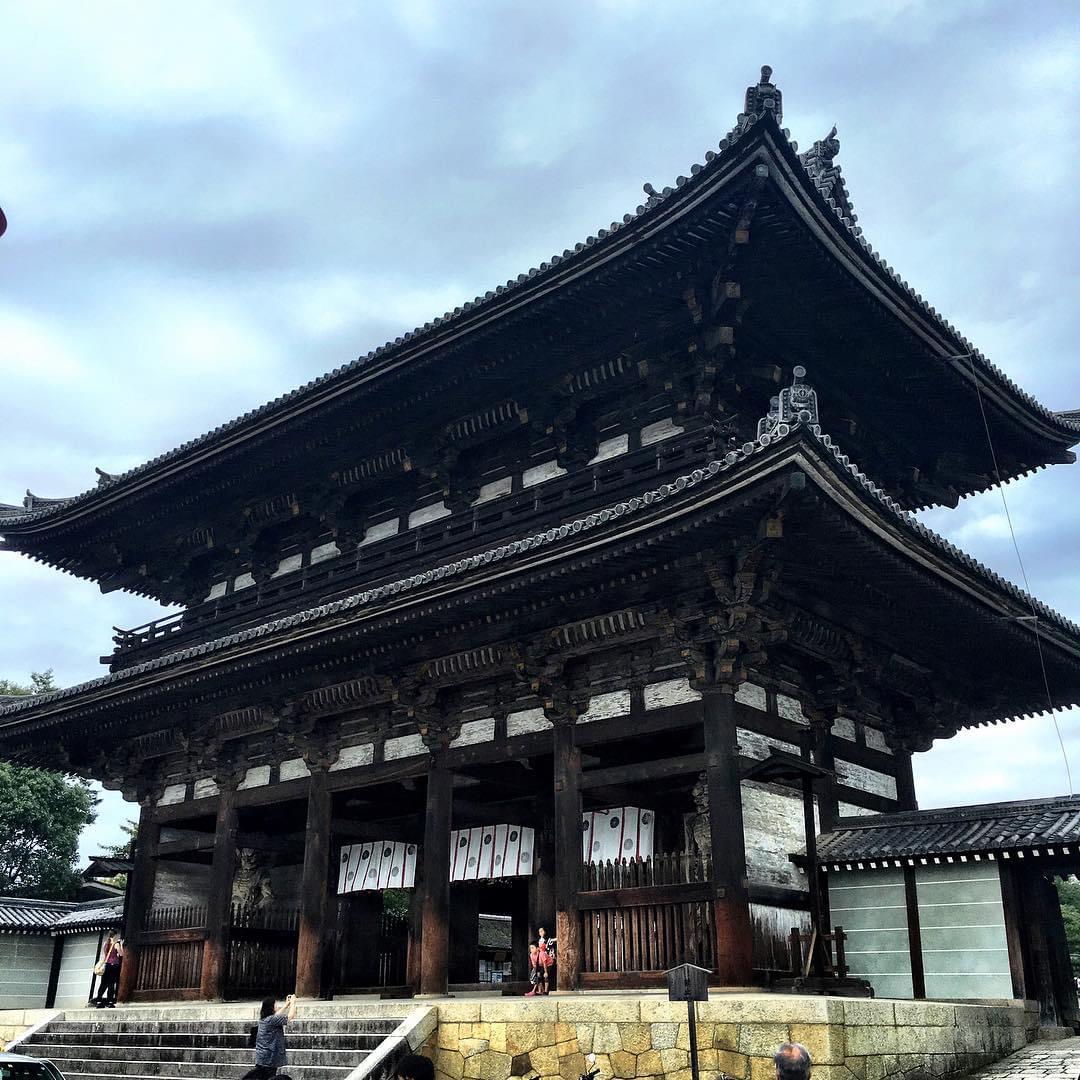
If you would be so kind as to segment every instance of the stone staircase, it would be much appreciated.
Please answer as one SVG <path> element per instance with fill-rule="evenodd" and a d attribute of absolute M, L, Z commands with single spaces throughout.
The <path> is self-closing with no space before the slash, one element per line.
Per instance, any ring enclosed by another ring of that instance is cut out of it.
<path fill-rule="evenodd" d="M 51 1060 L 68 1080 L 237 1080 L 252 1067 L 253 1055 L 248 1038 L 258 1012 L 256 1006 L 193 1006 L 123 1007 L 112 1010 L 69 1010 L 10 1048 L 14 1051 Z M 286 1028 L 288 1055 L 284 1070 L 294 1080 L 344 1080 L 386 1041 L 408 1011 L 399 1007 L 392 1014 L 379 1007 L 314 1002 L 303 1006 Z"/>

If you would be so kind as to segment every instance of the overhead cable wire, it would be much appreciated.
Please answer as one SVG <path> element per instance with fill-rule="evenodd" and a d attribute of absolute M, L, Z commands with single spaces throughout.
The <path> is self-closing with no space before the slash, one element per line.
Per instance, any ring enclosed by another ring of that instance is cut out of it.
<path fill-rule="evenodd" d="M 1070 795 L 1074 795 L 1074 789 L 1070 763 L 1058 720 L 1049 682 L 1043 650 L 1038 614 L 1014 527 L 1005 492 L 979 381 L 974 366 L 971 352 L 943 358 L 947 361 L 967 361 L 974 386 L 991 459 L 993 471 L 1023 583 L 1027 601 L 1031 611 L 1030 619 L 1034 633 L 1034 638 L 1048 707 L 1064 762 Z"/>

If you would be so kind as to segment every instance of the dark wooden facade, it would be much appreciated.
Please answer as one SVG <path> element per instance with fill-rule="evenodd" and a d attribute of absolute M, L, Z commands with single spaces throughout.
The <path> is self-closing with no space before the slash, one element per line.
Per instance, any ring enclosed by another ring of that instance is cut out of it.
<path fill-rule="evenodd" d="M 185 604 L 183 614 L 117 635 L 108 675 L 78 688 L 0 707 L 0 750 L 14 757 L 72 770 L 123 790 L 142 805 L 122 992 L 129 997 L 214 997 L 294 986 L 304 996 L 367 984 L 431 994 L 477 980 L 466 943 L 482 910 L 513 916 L 516 963 L 539 924 L 557 936 L 559 988 L 643 984 L 683 960 L 707 965 L 724 985 L 747 985 L 772 965 L 776 944 L 810 907 L 808 887 L 786 859 L 803 835 L 801 784 L 742 782 L 742 774 L 773 747 L 814 758 L 821 826 L 845 812 L 913 807 L 910 754 L 964 727 L 1046 707 L 1044 686 L 1031 664 L 1037 627 L 1057 705 L 1080 701 L 1080 632 L 916 524 L 907 507 L 954 500 L 995 480 L 969 387 L 976 380 L 999 429 L 1000 478 L 1069 459 L 1080 425 L 1025 397 L 973 351 L 870 252 L 856 227 L 828 138 L 800 157 L 780 125 L 780 95 L 763 72 L 736 127 L 704 165 L 589 242 L 366 358 L 82 496 L 0 509 L 3 545 L 102 583 Z M 408 920 L 390 927 L 375 896 L 335 894 L 340 845 L 366 840 L 414 844 L 420 853 Z M 449 883 L 450 830 L 499 822 L 535 830 L 535 872 L 491 887 Z M 634 866 L 582 863 L 582 810 L 637 806 L 655 813 L 655 857 Z M 240 853 L 257 852 L 268 889 L 256 911 L 233 902 Z"/>

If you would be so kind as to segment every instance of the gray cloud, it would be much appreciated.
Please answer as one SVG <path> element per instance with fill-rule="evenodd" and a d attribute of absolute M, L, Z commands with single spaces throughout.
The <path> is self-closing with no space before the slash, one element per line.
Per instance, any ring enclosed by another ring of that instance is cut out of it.
<path fill-rule="evenodd" d="M 68 494 L 90 486 L 93 465 L 117 471 L 184 441 L 504 281 L 620 217 L 642 200 L 641 182 L 670 183 L 726 134 L 760 63 L 769 62 L 785 95 L 785 121 L 804 147 L 838 123 L 844 171 L 866 234 L 890 262 L 1006 371 L 1053 408 L 1080 407 L 1080 371 L 1075 363 L 1077 78 L 1080 34 L 1072 5 L 1048 0 L 1033 10 L 1013 4 L 868 0 L 840 5 L 605 2 L 498 5 L 410 0 L 392 5 L 296 4 L 25 6 L 7 11 L 0 60 L 9 108 L 0 117 L 0 198 L 11 224 L 0 244 L 0 501 L 14 501 L 27 485 L 46 495 Z M 66 684 L 94 676 L 112 626 L 146 622 L 158 609 L 12 558 L 0 559 L 0 673 L 13 676 L 51 665 Z M 1040 720 L 955 739 L 923 757 L 918 775 L 926 804 L 1062 789 L 1051 725 Z M 1059 467 L 1007 487 L 1032 586 L 1041 597 L 1080 620 L 1080 572 L 1076 568 L 1080 471 Z M 1011 579 L 1018 573 L 996 493 L 930 515 L 933 525 Z"/>

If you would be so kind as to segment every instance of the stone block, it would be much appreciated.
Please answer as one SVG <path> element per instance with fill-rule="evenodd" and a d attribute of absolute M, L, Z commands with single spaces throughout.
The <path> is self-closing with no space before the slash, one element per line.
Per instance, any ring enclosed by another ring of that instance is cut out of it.
<path fill-rule="evenodd" d="M 867 1059 L 864 1057 L 847 1057 L 844 1061 L 845 1065 L 852 1074 L 855 1080 L 867 1080 Z"/>
<path fill-rule="evenodd" d="M 921 1026 L 951 1026 L 958 1021 L 956 1017 L 960 1010 L 949 1004 L 933 1002 L 913 1001 L 897 1001 L 893 1003 L 896 1026 L 912 1025 Z"/>
<path fill-rule="evenodd" d="M 471 1023 L 481 1020 L 479 1001 L 466 1001 L 446 1000 L 438 1002 L 436 1006 L 440 1024 L 450 1022 L 463 1023 Z M 358 1015 L 365 1015 L 361 1011 Z"/>
<path fill-rule="evenodd" d="M 642 1022 L 655 1023 L 674 1023 L 685 1022 L 687 1015 L 686 1002 L 670 1002 L 663 998 L 650 996 L 640 998 L 640 1018 Z"/>
<path fill-rule="evenodd" d="M 809 1025 L 791 1024 L 789 1031 L 789 1040 L 803 1045 L 809 1051 L 816 1075 L 817 1066 L 829 1064 L 843 1064 L 845 1057 L 844 1032 L 840 1025 L 817 1024 Z"/>
<path fill-rule="evenodd" d="M 843 1011 L 843 1022 L 850 1026 L 893 1026 L 895 1022 L 894 1002 L 889 1000 L 842 999 Z"/>
<path fill-rule="evenodd" d="M 894 1053 L 882 1054 L 882 1058 L 886 1077 L 893 1077 L 900 1073 L 900 1060 L 898 1054 Z"/>
<path fill-rule="evenodd" d="M 840 1023 L 844 1021 L 845 999 L 791 995 L 760 994 L 716 995 L 708 1002 L 700 1003 L 698 1007 L 698 1021 L 783 1024 L 800 1023 Z M 685 1005 L 680 1016 L 674 1019 L 685 1018 Z M 676 1009 L 679 1003 L 671 1003 Z"/>
<path fill-rule="evenodd" d="M 467 1059 L 477 1056 L 489 1050 L 489 1041 L 485 1039 L 475 1039 L 470 1037 L 459 1039 L 458 1050 L 461 1055 Z"/>
<path fill-rule="evenodd" d="M 457 1023 L 441 1023 L 438 1028 L 437 1041 L 438 1047 L 445 1050 L 458 1050 L 460 1025 Z"/>
<path fill-rule="evenodd" d="M 699 1061 L 699 1067 L 701 1071 L 714 1071 L 719 1068 L 718 1061 L 718 1052 L 714 1049 L 699 1049 L 698 1057 Z"/>
<path fill-rule="evenodd" d="M 505 1024 L 505 1046 L 507 1054 L 514 1055 L 530 1052 L 540 1044 L 540 1024 L 533 1022 L 514 1022 Z M 549 1044 L 555 1039 L 548 1039 Z"/>
<path fill-rule="evenodd" d="M 848 1026 L 845 1031 L 846 1056 L 877 1055 L 897 1052 L 897 1034 L 895 1026 L 867 1025 L 865 1026 Z"/>
<path fill-rule="evenodd" d="M 582 1053 L 587 1054 L 594 1051 L 594 1030 L 598 1025 L 581 1023 L 574 1025 L 564 1025 L 573 1031 L 567 1039 L 558 1038 L 556 1042 L 566 1042 L 576 1039 L 578 1047 Z"/>
<path fill-rule="evenodd" d="M 533 1069 L 542 1076 L 551 1076 L 559 1074 L 559 1059 L 556 1046 L 539 1046 L 529 1054 Z"/>
<path fill-rule="evenodd" d="M 788 1026 L 783 1024 L 769 1023 L 759 1023 L 753 1024 L 745 1023 L 739 1026 L 738 1048 L 740 1052 L 752 1057 L 757 1056 L 772 1058 L 779 1046 L 788 1040 Z"/>
<path fill-rule="evenodd" d="M 751 1057 L 749 1060 L 749 1080 L 775 1080 L 776 1073 L 775 1065 L 771 1057 Z"/>
<path fill-rule="evenodd" d="M 564 1042 L 579 1036 L 577 1025 L 571 1023 L 560 1021 L 554 1023 L 554 1039 L 555 1043 Z"/>
<path fill-rule="evenodd" d="M 560 1018 L 557 1014 L 557 1001 L 543 998 L 488 1000 L 478 1003 L 478 1014 L 474 1019 L 478 1021 L 513 1023 L 526 1021 L 537 1022 L 543 1021 L 553 1022 Z"/>
<path fill-rule="evenodd" d="M 637 1055 L 624 1050 L 617 1050 L 610 1055 L 611 1074 L 619 1080 L 633 1080 L 637 1075 Z"/>
<path fill-rule="evenodd" d="M 579 1052 L 573 1052 L 564 1056 L 560 1055 L 559 1064 L 559 1074 L 563 1080 L 578 1080 L 579 1076 L 585 1072 L 586 1065 L 584 1055 Z"/>
<path fill-rule="evenodd" d="M 717 1067 L 719 1071 L 738 1080 L 745 1080 L 749 1069 L 748 1060 L 744 1055 L 726 1050 L 717 1050 Z"/>
<path fill-rule="evenodd" d="M 663 1071 L 663 1067 L 659 1050 L 652 1049 L 637 1056 L 637 1077 L 662 1075 Z"/>
<path fill-rule="evenodd" d="M 580 1047 L 583 1052 L 610 1053 L 621 1048 L 621 1036 L 618 1024 L 609 1022 L 598 1023 L 592 1027 L 592 1045 L 590 1050 Z M 579 1028 L 586 1025 L 578 1025 Z"/>
<path fill-rule="evenodd" d="M 507 1031 L 508 1025 L 501 1023 L 492 1023 L 490 1026 L 490 1035 L 489 1040 L 491 1049 L 498 1052 L 507 1052 Z"/>
<path fill-rule="evenodd" d="M 561 1021 L 594 1023 L 603 1022 L 636 1022 L 641 1020 L 638 999 L 608 998 L 589 999 L 585 998 L 560 999 L 555 1002 L 541 1002 L 557 1006 L 557 1019 Z"/>
<path fill-rule="evenodd" d="M 618 1025 L 619 1036 L 622 1050 L 635 1054 L 643 1053 L 652 1047 L 650 1025 L 643 1023 L 623 1023 Z"/>
<path fill-rule="evenodd" d="M 674 1048 L 677 1040 L 679 1024 L 675 1023 L 664 1022 L 651 1024 L 651 1033 L 652 1045 L 654 1049 L 661 1050 Z"/>
<path fill-rule="evenodd" d="M 843 1064 L 836 1063 L 819 1066 L 814 1065 L 812 1072 L 813 1080 L 853 1080 L 853 1075 L 849 1068 Z"/>
<path fill-rule="evenodd" d="M 452 1080 L 462 1080 L 465 1060 L 456 1050 L 448 1050 L 438 1049 L 435 1055 L 435 1064 L 438 1071 Z"/>
<path fill-rule="evenodd" d="M 885 1074 L 883 1061 L 880 1055 L 874 1054 L 864 1056 L 866 1080 L 883 1080 Z"/>
<path fill-rule="evenodd" d="M 509 1055 L 488 1050 L 475 1056 L 467 1058 L 465 1062 L 464 1077 L 479 1080 L 505 1080 L 510 1074 L 512 1059 Z"/>
<path fill-rule="evenodd" d="M 738 1045 L 738 1036 L 739 1032 L 738 1025 L 731 1023 L 717 1023 L 712 1025 L 711 1040 L 711 1047 L 720 1050 L 736 1050 Z"/>
<path fill-rule="evenodd" d="M 687 1051 L 672 1047 L 659 1050 L 664 1075 L 689 1067 L 689 1055 Z"/>

